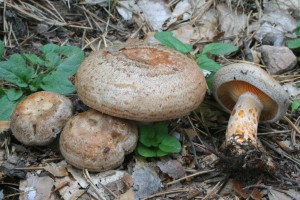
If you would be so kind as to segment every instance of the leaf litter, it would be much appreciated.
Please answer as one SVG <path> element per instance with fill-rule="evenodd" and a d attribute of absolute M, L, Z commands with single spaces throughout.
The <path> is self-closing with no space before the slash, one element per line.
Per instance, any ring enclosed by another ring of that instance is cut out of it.
<path fill-rule="evenodd" d="M 162 158 L 139 159 L 136 154 L 130 155 L 119 169 L 107 172 L 93 173 L 78 170 L 68 165 L 62 160 L 55 142 L 44 148 L 28 148 L 20 145 L 11 135 L 5 126 L 0 124 L 0 199 L 18 197 L 22 199 L 40 198 L 45 199 L 125 199 L 142 198 L 213 199 L 237 198 L 244 199 L 299 199 L 300 164 L 299 147 L 299 105 L 290 109 L 285 118 L 275 123 L 259 125 L 259 136 L 267 150 L 279 166 L 279 170 L 274 174 L 256 171 L 243 171 L 232 167 L 230 160 L 222 155 L 221 148 L 228 115 L 208 96 L 198 109 L 189 116 L 171 121 L 169 129 L 178 132 L 183 138 L 181 152 Z M 260 4 L 240 1 L 155 1 L 94 1 L 42 1 L 20 0 L 0 2 L 0 8 L 4 14 L 1 18 L 2 36 L 6 49 L 5 58 L 13 53 L 39 53 L 42 46 L 49 43 L 54 43 L 60 46 L 73 45 L 80 47 L 88 54 L 92 51 L 117 43 L 123 43 L 130 39 L 143 39 L 157 31 L 169 31 L 182 42 L 193 47 L 186 52 L 193 55 L 201 53 L 205 45 L 214 42 L 222 42 L 234 44 L 241 49 L 248 47 L 251 55 L 258 51 L 258 62 L 262 64 L 258 49 L 261 45 L 286 46 L 285 40 L 300 37 L 294 32 L 300 19 L 299 12 L 300 0 L 279 1 L 271 0 Z M 296 66 L 274 76 L 288 91 L 291 101 L 299 100 L 299 60 Z M 234 54 L 209 57 L 222 66 L 246 57 L 242 51 Z M 18 94 L 12 90 L 9 99 L 15 99 Z M 80 102 L 75 100 L 77 108 L 82 109 Z M 295 55 L 299 58 L 299 52 L 293 51 Z M 76 94 L 69 97 L 77 99 Z"/>

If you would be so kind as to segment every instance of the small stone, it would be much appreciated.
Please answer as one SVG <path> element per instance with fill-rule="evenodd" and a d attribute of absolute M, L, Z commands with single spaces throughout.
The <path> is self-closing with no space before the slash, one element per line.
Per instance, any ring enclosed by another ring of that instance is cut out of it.
<path fill-rule="evenodd" d="M 289 70 L 293 68 L 297 63 L 297 59 L 296 57 L 291 50 L 287 47 L 278 47 L 267 45 L 263 45 L 257 50 L 261 52 L 261 56 L 266 67 L 266 70 L 271 74 L 280 74 Z"/>

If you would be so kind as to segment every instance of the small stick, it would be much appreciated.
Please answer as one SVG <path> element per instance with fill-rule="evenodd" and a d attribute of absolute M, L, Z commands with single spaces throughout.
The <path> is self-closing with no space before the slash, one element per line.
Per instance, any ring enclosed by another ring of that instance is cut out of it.
<path fill-rule="evenodd" d="M 169 186 L 176 183 L 186 179 L 194 177 L 200 175 L 216 171 L 214 169 L 212 170 L 200 171 L 195 173 L 181 178 L 170 182 L 166 184 L 168 185 L 166 186 Z"/>
<path fill-rule="evenodd" d="M 153 195 L 147 197 L 142 200 L 145 200 L 152 199 L 152 198 L 164 195 L 171 194 L 175 193 L 188 192 L 191 190 L 189 189 L 177 189 L 175 190 L 171 190 L 157 193 Z"/>
<path fill-rule="evenodd" d="M 299 134 L 300 134 L 300 130 L 299 129 L 288 117 L 284 116 L 283 119 L 287 122 L 288 122 L 289 125 Z"/>

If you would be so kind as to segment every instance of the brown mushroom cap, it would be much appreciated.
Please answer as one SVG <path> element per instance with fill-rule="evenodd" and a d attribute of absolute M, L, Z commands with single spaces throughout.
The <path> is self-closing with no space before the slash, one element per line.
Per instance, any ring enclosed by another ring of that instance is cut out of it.
<path fill-rule="evenodd" d="M 203 99 L 206 91 L 206 84 L 205 79 L 201 70 L 196 63 L 184 55 L 171 49 L 160 46 L 152 46 L 143 44 L 139 45 L 128 44 L 125 48 L 111 52 L 107 49 L 102 50 L 95 52 L 87 58 L 85 60 L 77 71 L 76 80 L 77 93 L 84 103 L 94 109 L 113 116 L 140 121 L 160 121 L 184 116 L 199 106 Z"/>
<path fill-rule="evenodd" d="M 60 149 L 63 156 L 67 162 L 76 167 L 82 169 L 87 169 L 90 171 L 98 172 L 115 168 L 122 164 L 125 155 L 133 151 L 137 143 L 138 134 L 137 127 L 132 123 L 128 121 L 106 115 L 94 110 L 89 110 L 73 117 L 68 121 L 60 137 Z"/>
<path fill-rule="evenodd" d="M 230 113 L 234 106 L 240 95 L 246 92 L 250 92 L 256 95 L 259 99 L 263 105 L 263 108 L 260 116 L 260 120 L 263 121 L 273 122 L 279 120 L 286 112 L 290 104 L 289 99 L 287 94 L 280 84 L 274 79 L 264 70 L 257 66 L 253 64 L 245 63 L 235 63 L 222 68 L 216 73 L 213 79 L 212 89 L 214 95 L 216 99 L 223 108 L 229 113 Z"/>
<path fill-rule="evenodd" d="M 71 101 L 66 97 L 62 95 L 51 92 L 46 91 L 42 91 L 31 94 L 27 97 L 17 106 L 12 115 L 10 127 L 13 134 L 20 142 L 26 145 L 44 145 L 48 144 L 54 140 L 55 138 L 61 131 L 68 119 L 72 116 L 72 112 L 73 108 Z"/>

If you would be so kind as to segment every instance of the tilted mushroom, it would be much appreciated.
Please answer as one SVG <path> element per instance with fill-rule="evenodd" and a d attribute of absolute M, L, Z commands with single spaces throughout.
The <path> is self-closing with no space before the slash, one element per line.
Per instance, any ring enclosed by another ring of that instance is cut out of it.
<path fill-rule="evenodd" d="M 60 150 L 67 162 L 76 167 L 82 169 L 87 169 L 90 171 L 97 172 L 115 168 L 122 164 L 125 155 L 132 152 L 136 147 L 138 135 L 137 127 L 131 122 L 106 115 L 94 110 L 88 110 L 73 117 L 68 121 L 61 134 L 60 139 Z"/>
<path fill-rule="evenodd" d="M 227 112 L 231 113 L 227 128 L 225 145 L 228 154 L 238 157 L 243 157 L 252 150 L 256 150 L 259 144 L 257 141 L 257 129 L 259 121 L 272 122 L 277 121 L 285 115 L 289 105 L 289 99 L 287 94 L 278 82 L 274 79 L 264 70 L 254 64 L 236 63 L 222 68 L 216 73 L 213 79 L 213 95 L 218 102 Z"/>
<path fill-rule="evenodd" d="M 66 97 L 62 95 L 51 92 L 45 91 L 40 91 L 42 92 L 37 92 L 30 95 L 23 100 L 18 105 L 12 114 L 10 126 L 13 134 L 20 142 L 26 145 L 37 145 L 39 146 L 48 144 L 54 140 L 55 138 L 61 131 L 68 119 L 72 116 L 73 106 L 71 101 Z"/>
<path fill-rule="evenodd" d="M 195 62 L 190 59 L 186 56 L 174 50 L 161 46 L 153 46 L 145 44 L 134 45 L 129 43 L 127 47 L 121 48 L 113 48 L 96 51 L 84 60 L 77 72 L 75 83 L 79 97 L 85 104 L 94 109 L 112 116 L 140 121 L 160 121 L 184 116 L 199 106 L 205 96 L 206 88 L 206 83 L 202 72 Z"/>

